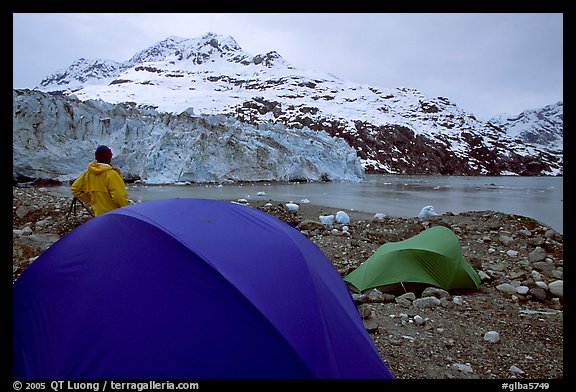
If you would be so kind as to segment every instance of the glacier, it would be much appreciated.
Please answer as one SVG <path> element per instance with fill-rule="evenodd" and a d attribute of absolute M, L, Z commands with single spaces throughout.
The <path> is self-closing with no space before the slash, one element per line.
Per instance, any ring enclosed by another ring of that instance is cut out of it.
<path fill-rule="evenodd" d="M 108 145 L 114 153 L 113 164 L 119 167 L 127 180 L 151 184 L 163 184 L 181 182 L 208 183 L 223 183 L 243 181 L 360 181 L 364 179 L 364 170 L 356 151 L 343 140 L 308 128 L 287 128 L 281 124 L 262 123 L 255 125 L 243 123 L 228 115 L 194 115 L 191 109 L 178 114 L 158 112 L 151 108 L 141 108 L 129 103 L 112 104 L 99 99 L 82 101 L 74 98 L 32 90 L 13 90 L 13 178 L 45 178 L 66 182 L 75 179 L 93 158 L 95 148 L 101 144 Z"/>

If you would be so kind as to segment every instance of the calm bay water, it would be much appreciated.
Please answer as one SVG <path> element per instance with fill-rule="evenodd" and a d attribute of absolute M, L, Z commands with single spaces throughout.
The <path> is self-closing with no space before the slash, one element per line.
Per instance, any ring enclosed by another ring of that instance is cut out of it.
<path fill-rule="evenodd" d="M 260 199 L 301 203 L 304 198 L 311 203 L 335 208 L 348 209 L 373 213 L 380 212 L 393 217 L 415 217 L 424 206 L 432 205 L 437 213 L 492 210 L 507 213 L 531 217 L 563 233 L 563 177 L 520 177 L 512 176 L 488 177 L 443 176 L 368 175 L 365 181 L 358 183 L 273 183 L 217 185 L 164 185 L 160 186 L 128 185 L 129 199 L 145 201 L 164 198 L 183 197 L 235 200 L 242 198 L 249 200 Z M 257 195 L 261 191 L 266 195 Z"/>

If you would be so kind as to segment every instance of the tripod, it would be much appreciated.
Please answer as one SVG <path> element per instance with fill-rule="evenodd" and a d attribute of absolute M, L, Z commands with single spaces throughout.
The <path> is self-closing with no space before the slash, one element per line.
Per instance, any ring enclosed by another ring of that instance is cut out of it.
<path fill-rule="evenodd" d="M 91 209 L 87 206 L 79 199 L 77 197 L 73 197 L 69 210 L 67 214 L 66 219 L 67 220 L 73 211 L 75 215 L 76 213 L 77 205 L 80 204 L 90 215 L 94 217 L 95 216 Z"/>

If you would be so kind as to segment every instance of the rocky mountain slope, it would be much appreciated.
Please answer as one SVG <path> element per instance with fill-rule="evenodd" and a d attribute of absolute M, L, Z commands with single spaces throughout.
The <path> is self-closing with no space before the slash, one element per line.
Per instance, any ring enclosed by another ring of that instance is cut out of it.
<path fill-rule="evenodd" d="M 282 124 L 288 129 L 310 129 L 343 139 L 354 148 L 366 172 L 410 174 L 475 175 L 563 175 L 562 134 L 562 103 L 556 104 L 555 117 L 539 138 L 541 128 L 530 121 L 515 124 L 513 133 L 507 132 L 510 122 L 497 121 L 481 122 L 455 105 L 447 97 L 429 97 L 412 88 L 377 88 L 339 79 L 335 76 L 297 68 L 288 63 L 275 51 L 253 56 L 243 51 L 234 38 L 208 33 L 201 37 L 190 39 L 173 36 L 139 52 L 126 62 L 80 59 L 66 69 L 57 72 L 43 79 L 38 89 L 56 94 L 71 95 L 79 100 L 98 99 L 112 103 L 129 102 L 141 109 L 156 109 L 159 113 L 226 114 L 245 124 Z M 540 119 L 548 113 L 542 110 Z"/>
<path fill-rule="evenodd" d="M 558 102 L 538 109 L 527 110 L 516 116 L 506 115 L 499 115 L 487 121 L 492 125 L 506 130 L 507 134 L 524 142 L 544 146 L 548 146 L 551 150 L 556 149 L 560 152 L 563 148 L 563 102 Z"/>

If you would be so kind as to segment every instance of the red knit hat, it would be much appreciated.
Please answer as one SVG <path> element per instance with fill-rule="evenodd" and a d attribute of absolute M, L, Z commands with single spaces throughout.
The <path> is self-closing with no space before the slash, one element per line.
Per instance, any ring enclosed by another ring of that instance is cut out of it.
<path fill-rule="evenodd" d="M 96 150 L 95 153 L 95 157 L 96 161 L 101 162 L 109 162 L 111 159 L 113 154 L 112 153 L 111 149 L 104 145 L 100 145 Z"/>

